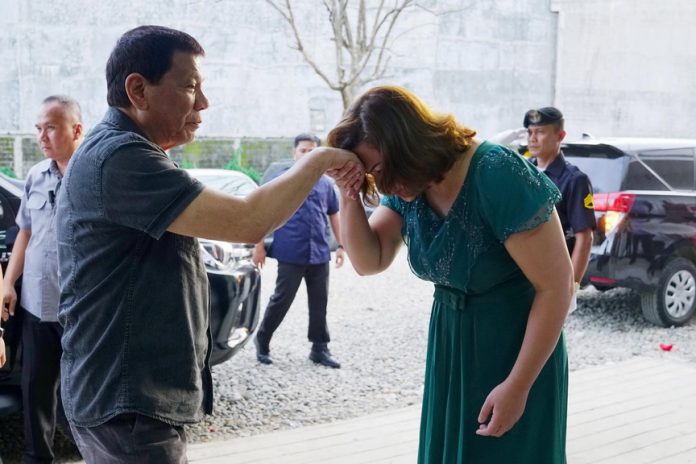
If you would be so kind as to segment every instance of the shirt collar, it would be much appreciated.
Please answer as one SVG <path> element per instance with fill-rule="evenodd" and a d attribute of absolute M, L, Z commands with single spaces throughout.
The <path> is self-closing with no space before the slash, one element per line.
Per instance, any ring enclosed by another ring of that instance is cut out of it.
<path fill-rule="evenodd" d="M 50 173 L 54 175 L 61 176 L 60 171 L 55 160 L 51 159 L 50 161 L 42 171 L 42 173 Z"/>
<path fill-rule="evenodd" d="M 563 153 L 559 151 L 559 153 L 555 160 L 546 168 L 546 172 L 550 174 L 555 177 L 559 177 L 565 168 L 566 166 L 566 162 Z"/>
<path fill-rule="evenodd" d="M 565 168 L 566 166 L 566 162 L 562 150 L 551 164 L 547 166 L 544 172 L 553 177 L 559 177 Z M 538 160 L 536 157 L 532 160 L 534 165 L 538 166 Z"/>
<path fill-rule="evenodd" d="M 118 108 L 113 106 L 108 108 L 107 112 L 104 118 L 104 122 L 111 124 L 120 129 L 131 132 L 135 132 L 148 140 L 150 140 L 142 130 L 131 118 Z"/>

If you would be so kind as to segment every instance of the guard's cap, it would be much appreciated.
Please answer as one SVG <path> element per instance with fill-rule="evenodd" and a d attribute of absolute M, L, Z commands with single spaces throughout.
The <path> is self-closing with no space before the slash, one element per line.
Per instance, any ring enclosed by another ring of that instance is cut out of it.
<path fill-rule="evenodd" d="M 563 115 L 556 107 L 544 107 L 542 108 L 529 110 L 525 115 L 523 123 L 524 127 L 527 128 L 531 125 L 545 125 L 559 121 L 563 119 Z"/>

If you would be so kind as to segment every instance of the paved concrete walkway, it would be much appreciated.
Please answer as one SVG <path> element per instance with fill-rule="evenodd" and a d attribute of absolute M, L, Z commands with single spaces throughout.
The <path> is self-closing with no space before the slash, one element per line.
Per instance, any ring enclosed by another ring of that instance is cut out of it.
<path fill-rule="evenodd" d="M 572 372 L 570 378 L 568 450 L 568 464 L 685 464 L 696 463 L 696 366 L 680 362 L 648 358 L 635 358 L 629 361 Z M 349 420 L 225 441 L 190 445 L 188 454 L 190 462 L 196 464 L 300 464 L 304 463 L 341 464 L 412 464 L 416 462 L 419 415 L 419 406 L 380 413 Z"/>

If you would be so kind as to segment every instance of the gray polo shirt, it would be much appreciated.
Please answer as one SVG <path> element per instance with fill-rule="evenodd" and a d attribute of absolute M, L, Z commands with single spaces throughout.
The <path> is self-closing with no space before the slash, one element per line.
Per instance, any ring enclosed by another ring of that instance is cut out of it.
<path fill-rule="evenodd" d="M 21 305 L 33 315 L 45 322 L 57 322 L 59 293 L 57 249 L 55 230 L 55 200 L 62 176 L 54 160 L 46 159 L 33 166 L 28 173 L 16 221 L 20 229 L 31 230 L 31 236 L 25 252 L 21 294 Z"/>
<path fill-rule="evenodd" d="M 208 363 L 210 343 L 207 273 L 201 259 L 197 239 L 168 232 L 168 227 L 201 192 L 204 186 L 174 164 L 160 147 L 149 141 L 132 120 L 116 108 L 110 108 L 102 122 L 93 129 L 73 156 L 64 177 L 57 205 L 57 231 L 61 291 L 59 319 L 64 328 L 61 382 L 63 402 L 68 420 L 73 424 L 84 427 L 99 425 L 119 414 L 135 412 L 173 424 L 193 423 L 212 411 L 212 383 Z"/>

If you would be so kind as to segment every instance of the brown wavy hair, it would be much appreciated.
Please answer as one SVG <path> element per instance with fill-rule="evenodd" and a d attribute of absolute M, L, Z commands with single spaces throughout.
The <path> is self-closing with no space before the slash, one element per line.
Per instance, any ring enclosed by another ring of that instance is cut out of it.
<path fill-rule="evenodd" d="M 382 172 L 378 185 L 373 176 L 367 176 L 362 188 L 363 202 L 374 205 L 378 202 L 376 189 L 385 194 L 392 194 L 397 184 L 423 191 L 429 184 L 440 182 L 458 159 L 471 145 L 476 131 L 459 124 L 452 114 L 441 114 L 431 111 L 415 94 L 404 88 L 396 86 L 378 86 L 367 91 L 348 108 L 339 124 L 328 133 L 327 145 L 353 151 L 360 143 L 364 142 L 379 150 L 383 158 Z"/>

